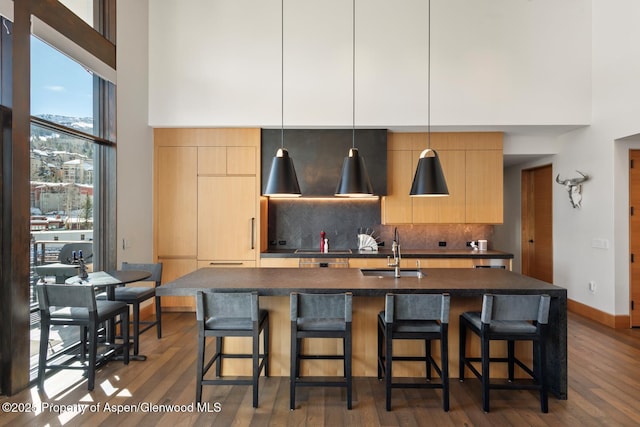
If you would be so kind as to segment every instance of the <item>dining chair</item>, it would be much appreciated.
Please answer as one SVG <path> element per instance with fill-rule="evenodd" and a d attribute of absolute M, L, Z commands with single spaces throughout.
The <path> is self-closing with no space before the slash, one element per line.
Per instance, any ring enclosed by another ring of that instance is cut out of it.
<path fill-rule="evenodd" d="M 460 315 L 459 350 L 459 378 L 461 382 L 465 380 L 465 367 L 469 368 L 474 375 L 482 381 L 482 403 L 484 412 L 490 411 L 489 389 L 528 389 L 539 390 L 541 410 L 544 414 L 548 412 L 548 393 L 545 381 L 546 359 L 546 350 L 545 345 L 550 305 L 550 295 L 499 295 L 485 294 L 483 297 L 482 312 L 465 312 Z M 515 341 L 531 341 L 533 345 L 533 370 L 515 356 Z M 481 338 L 481 357 L 471 357 L 466 355 L 467 329 Z M 490 363 L 507 363 L 508 373 L 508 382 L 490 381 Z M 490 356 L 490 341 L 507 341 L 507 357 Z M 515 368 L 516 364 L 534 381 L 525 381 L 515 378 Z M 482 363 L 480 372 L 473 364 L 478 362 Z"/>
<path fill-rule="evenodd" d="M 390 293 L 385 296 L 385 310 L 378 314 L 378 379 L 384 378 L 385 386 L 386 410 L 391 411 L 391 396 L 393 388 L 431 388 L 442 389 L 444 412 L 449 410 L 449 393 L 448 330 L 450 303 L 450 296 L 446 294 L 394 294 Z M 425 363 L 425 382 L 393 381 L 393 361 Z M 393 355 L 393 340 L 419 340 L 424 341 L 425 354 L 418 356 L 407 356 Z M 434 340 L 440 341 L 440 364 L 433 358 L 431 346 Z M 432 382 L 432 367 L 440 377 L 440 382 Z"/>
<path fill-rule="evenodd" d="M 54 263 L 39 265 L 34 267 L 37 275 L 42 279 L 49 276 L 54 276 L 56 283 L 61 284 L 65 283 L 65 280 L 78 274 L 78 265 L 73 256 L 74 252 L 78 257 L 81 252 L 82 256 L 87 264 L 92 263 L 93 253 L 93 243 L 85 241 L 77 241 L 79 242 L 67 243 L 62 246 L 58 255 L 58 262 Z"/>
<path fill-rule="evenodd" d="M 44 383 L 47 370 L 66 369 L 78 369 L 85 370 L 88 381 L 88 390 L 94 390 L 96 366 L 106 361 L 111 356 L 121 349 L 124 364 L 129 364 L 129 337 L 128 333 L 129 307 L 125 303 L 113 301 L 100 301 L 96 299 L 94 286 L 90 284 L 81 284 L 67 285 L 38 283 L 36 287 L 41 320 L 41 332 L 39 354 L 38 379 L 38 387 L 44 390 Z M 79 358 L 80 365 L 70 363 L 68 352 L 73 352 L 77 350 L 76 345 L 49 358 L 47 354 L 51 326 L 80 326 Z M 106 348 L 99 359 L 97 353 L 99 340 L 98 331 L 101 323 L 118 317 L 122 323 L 123 327 L 122 344 L 106 343 Z"/>
<path fill-rule="evenodd" d="M 137 286 L 127 285 L 114 288 L 114 300 L 126 303 L 131 306 L 133 315 L 131 325 L 133 336 L 133 355 L 138 357 L 140 344 L 140 335 L 155 326 L 158 340 L 162 337 L 161 311 L 161 297 L 156 294 L 156 288 L 160 286 L 162 281 L 162 263 L 134 263 L 122 262 L 121 270 L 138 270 L 147 271 L 151 273 L 150 277 L 144 280 L 144 282 L 154 282 L 153 286 Z M 155 320 L 144 321 L 140 319 L 140 308 L 142 303 L 153 298 L 155 301 Z M 103 293 L 98 295 L 98 299 L 102 300 L 107 299 L 107 295 Z"/>

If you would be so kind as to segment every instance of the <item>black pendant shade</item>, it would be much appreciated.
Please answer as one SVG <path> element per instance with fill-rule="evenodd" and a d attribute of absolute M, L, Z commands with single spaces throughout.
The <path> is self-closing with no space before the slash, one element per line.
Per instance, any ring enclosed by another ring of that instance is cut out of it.
<path fill-rule="evenodd" d="M 301 191 L 298 182 L 292 158 L 291 160 L 286 149 L 280 148 L 273 159 L 269 176 L 264 194 L 273 197 L 297 197 L 301 196 Z"/>
<path fill-rule="evenodd" d="M 442 196 L 448 196 L 449 192 L 437 152 L 431 149 L 426 149 L 421 153 L 416 171 L 410 193 L 410 196 L 416 197 L 417 196 L 427 197 Z M 430 152 L 434 156 L 427 156 Z"/>
<path fill-rule="evenodd" d="M 350 148 L 348 156 L 344 158 L 340 179 L 335 192 L 335 196 L 354 197 L 368 197 L 373 196 L 373 190 L 366 167 L 364 158 L 359 156 L 357 148 Z"/>

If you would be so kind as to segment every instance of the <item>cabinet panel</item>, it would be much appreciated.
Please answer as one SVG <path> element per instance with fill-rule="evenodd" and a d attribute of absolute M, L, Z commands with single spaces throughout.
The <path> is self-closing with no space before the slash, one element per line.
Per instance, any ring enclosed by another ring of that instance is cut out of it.
<path fill-rule="evenodd" d="M 260 261 L 260 267 L 283 268 L 298 268 L 299 266 L 300 258 L 262 258 Z"/>
<path fill-rule="evenodd" d="M 466 180 L 465 151 L 457 150 L 442 150 L 438 152 L 450 195 L 443 197 L 418 197 L 412 198 L 413 208 L 413 223 L 465 223 L 465 213 L 466 193 L 465 184 Z M 416 170 L 420 152 L 413 152 L 413 156 L 412 170 Z"/>
<path fill-rule="evenodd" d="M 198 177 L 198 188 L 198 259 L 205 260 L 256 260 L 256 235 L 257 231 L 256 204 L 257 199 L 255 177 Z"/>
<path fill-rule="evenodd" d="M 180 256 L 195 257 L 196 253 L 197 231 L 197 175 L 196 171 L 197 159 L 197 148 L 191 147 L 162 146 L 156 149 L 156 192 L 157 196 L 156 215 L 156 231 L 157 253 L 159 257 Z"/>
<path fill-rule="evenodd" d="M 227 147 L 227 175 L 249 175 L 256 176 L 256 147 Z"/>
<path fill-rule="evenodd" d="M 466 223 L 503 223 L 503 154 L 501 150 L 468 150 L 466 157 L 467 168 L 466 185 L 467 190 L 466 217 Z"/>
<path fill-rule="evenodd" d="M 349 261 L 349 266 L 352 268 L 389 268 L 387 264 L 387 258 L 351 258 Z"/>
<path fill-rule="evenodd" d="M 388 194 L 384 197 L 382 205 L 382 222 L 385 224 L 395 224 L 412 223 L 412 201 L 409 195 L 413 179 L 412 160 L 412 151 L 404 150 L 389 150 L 387 153 L 388 169 L 387 167 L 388 178 L 387 182 Z"/>
<path fill-rule="evenodd" d="M 198 175 L 226 175 L 227 171 L 227 147 L 198 147 Z"/>

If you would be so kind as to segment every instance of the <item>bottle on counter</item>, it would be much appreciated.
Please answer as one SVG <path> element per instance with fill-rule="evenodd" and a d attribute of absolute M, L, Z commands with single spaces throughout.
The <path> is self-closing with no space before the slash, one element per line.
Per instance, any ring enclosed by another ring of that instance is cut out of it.
<path fill-rule="evenodd" d="M 329 251 L 329 240 L 330 239 L 326 238 L 324 240 L 324 253 L 328 253 Z"/>
<path fill-rule="evenodd" d="M 320 252 L 323 253 L 325 252 L 325 241 L 327 241 L 327 239 L 325 239 L 326 233 L 323 231 L 321 231 L 320 234 Z"/>

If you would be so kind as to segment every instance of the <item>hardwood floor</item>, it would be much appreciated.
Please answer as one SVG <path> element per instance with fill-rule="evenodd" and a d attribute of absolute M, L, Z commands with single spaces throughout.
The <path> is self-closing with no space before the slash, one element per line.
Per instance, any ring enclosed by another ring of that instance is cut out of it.
<path fill-rule="evenodd" d="M 454 378 L 451 382 L 451 411 L 442 412 L 440 390 L 398 389 L 393 391 L 392 412 L 384 410 L 384 386 L 375 378 L 357 378 L 354 382 L 354 408 L 347 411 L 344 389 L 300 388 L 297 394 L 298 410 L 289 411 L 288 377 L 261 378 L 259 408 L 253 410 L 250 386 L 205 386 L 202 399 L 210 405 L 201 412 L 191 407 L 195 392 L 196 331 L 194 313 L 166 313 L 163 318 L 163 339 L 157 340 L 153 332 L 142 335 L 141 352 L 148 356 L 147 362 L 132 362 L 127 366 L 114 360 L 97 372 L 95 391 L 87 392 L 85 379 L 76 371 L 64 371 L 47 378 L 44 393 L 38 392 L 35 386 L 12 397 L 1 397 L 0 425 L 23 426 L 93 425 L 152 426 L 189 426 L 193 425 L 240 426 L 288 426 L 292 425 L 367 426 L 637 426 L 640 419 L 640 329 L 616 330 L 597 324 L 573 314 L 569 314 L 569 400 L 563 401 L 550 397 L 548 414 L 540 413 L 538 395 L 529 391 L 491 391 L 491 413 L 482 413 L 479 381 L 473 378 L 460 383 Z M 168 405 L 183 405 L 172 410 Z M 135 409 L 139 412 L 116 412 Z M 83 414 L 78 405 L 85 405 Z M 455 374 L 457 366 L 450 369 Z"/>

